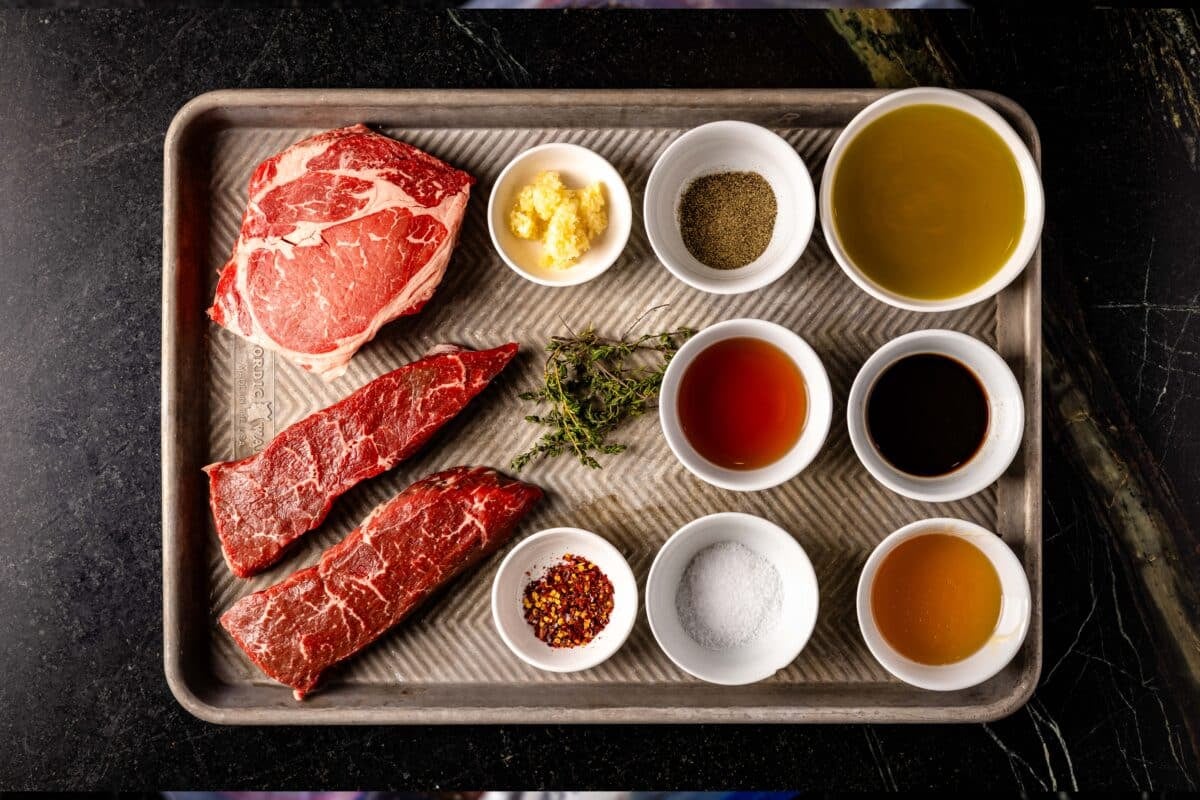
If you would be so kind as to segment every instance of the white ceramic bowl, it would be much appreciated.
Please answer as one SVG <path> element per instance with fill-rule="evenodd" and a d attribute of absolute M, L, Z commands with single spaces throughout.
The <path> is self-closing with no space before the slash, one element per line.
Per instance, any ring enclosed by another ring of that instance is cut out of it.
<path fill-rule="evenodd" d="M 700 126 L 681 135 L 660 155 L 648 178 L 644 199 L 644 218 L 648 239 L 659 260 L 679 279 L 696 288 L 718 294 L 743 293 L 766 286 L 786 273 L 799 259 L 811 237 L 816 211 L 815 195 L 809 171 L 794 148 L 775 133 L 754 124 L 737 121 L 717 121 Z M 705 265 L 692 256 L 683 242 L 677 219 L 677 209 L 684 190 L 696 177 L 728 171 L 750 171 L 759 173 L 770 183 L 778 205 L 773 235 L 763 255 L 743 268 L 722 271 Z"/>
<path fill-rule="evenodd" d="M 1024 409 L 1021 389 L 1010 368 L 996 352 L 975 338 L 955 331 L 932 329 L 905 334 L 885 344 L 866 361 L 853 382 L 847 402 L 847 423 L 852 446 L 860 461 L 878 481 L 897 493 L 913 499 L 930 502 L 945 502 L 962 499 L 980 491 L 998 479 L 1012 462 L 1021 445 L 1024 425 Z M 967 463 L 944 475 L 933 477 L 916 476 L 900 471 L 879 454 L 868 433 L 866 418 L 867 399 L 875 382 L 888 367 L 904 357 L 923 353 L 935 353 L 953 358 L 971 370 L 983 386 L 989 406 L 989 421 L 984 440 L 977 452 Z"/>
<path fill-rule="evenodd" d="M 982 102 L 966 94 L 941 88 L 922 87 L 893 92 L 867 106 L 854 117 L 837 138 L 826 161 L 820 191 L 820 214 L 822 229 L 830 251 L 844 272 L 861 288 L 879 300 L 899 308 L 928 312 L 952 310 L 977 303 L 998 293 L 1020 274 L 1033 256 L 1040 240 L 1044 215 L 1044 196 L 1038 168 L 1028 149 L 1018 135 L 1000 114 Z M 857 267 L 844 250 L 834 224 L 832 212 L 832 189 L 840 162 L 850 141 L 868 125 L 883 115 L 902 107 L 923 104 L 945 105 L 968 113 L 986 124 L 1001 137 L 1015 158 L 1024 188 L 1025 214 L 1023 230 L 1012 255 L 990 280 L 968 293 L 941 300 L 922 300 L 895 293 L 878 284 Z"/>
<path fill-rule="evenodd" d="M 1018 558 L 999 536 L 973 523 L 951 518 L 934 518 L 911 523 L 890 534 L 872 552 L 861 573 L 857 594 L 857 611 L 860 628 L 868 648 L 881 665 L 896 677 L 919 688 L 942 691 L 954 691 L 977 685 L 999 673 L 1017 654 L 1027 634 L 1031 616 L 1031 593 L 1024 569 Z M 878 630 L 871 608 L 871 589 L 882 560 L 898 545 L 911 538 L 935 532 L 956 535 L 978 547 L 992 563 L 1000 580 L 1002 597 L 1000 616 L 993 634 L 980 650 L 963 660 L 952 664 L 931 666 L 912 661 L 895 651 Z"/>
<path fill-rule="evenodd" d="M 726 512 L 700 518 L 679 529 L 661 548 L 650 569 L 646 587 L 646 612 L 654 637 L 666 655 L 685 672 L 708 682 L 727 685 L 749 684 L 767 678 L 793 661 L 808 641 L 816 622 L 819 596 L 815 573 L 803 548 L 789 533 L 773 523 L 749 514 Z M 692 639 L 681 623 L 676 606 L 676 594 L 684 572 L 694 555 L 709 546 L 726 540 L 739 543 L 771 562 L 779 572 L 783 593 L 779 623 L 776 629 L 743 646 L 718 651 L 705 648 Z"/>
<path fill-rule="evenodd" d="M 582 146 L 566 143 L 548 143 L 531 148 L 516 156 L 501 172 L 494 185 L 488 201 L 488 227 L 493 245 L 505 263 L 522 277 L 539 284 L 549 286 L 570 286 L 580 284 L 595 278 L 612 266 L 625 248 L 632 226 L 632 203 L 624 180 L 612 165 L 598 154 Z M 541 171 L 558 171 L 566 188 L 579 189 L 598 181 L 604 185 L 608 222 L 606 230 L 592 242 L 589 250 L 570 268 L 557 269 L 540 265 L 543 249 L 540 241 L 519 239 L 509 230 L 508 218 L 520 189 L 532 183 Z"/>
<path fill-rule="evenodd" d="M 513 549 L 502 562 L 493 583 L 491 600 L 493 621 L 503 641 L 517 656 L 534 667 L 553 672 L 572 672 L 594 667 L 607 659 L 622 646 L 632 629 L 637 616 L 638 598 L 636 582 L 628 563 L 616 548 L 597 534 L 576 528 L 561 527 L 544 530 L 528 537 Z M 537 638 L 523 614 L 523 593 L 529 582 L 538 579 L 568 553 L 586 558 L 598 567 L 611 581 L 614 589 L 614 605 L 608 625 L 588 644 L 573 648 L 553 648 Z"/>
<path fill-rule="evenodd" d="M 815 458 L 824 442 L 831 424 L 833 400 L 828 376 L 818 355 L 801 337 L 783 326 L 763 320 L 745 318 L 724 321 L 707 327 L 687 341 L 672 358 L 664 375 L 659 402 L 660 424 L 669 447 L 678 460 L 697 477 L 720 488 L 742 491 L 753 491 L 771 488 L 795 477 Z M 799 369 L 805 381 L 808 398 L 807 418 L 800 437 L 791 450 L 778 461 L 759 469 L 739 470 L 718 466 L 698 453 L 688 440 L 681 426 L 678 411 L 678 398 L 681 381 L 688 367 L 699 354 L 718 341 L 740 337 L 756 338 L 773 344 L 789 356 Z"/>

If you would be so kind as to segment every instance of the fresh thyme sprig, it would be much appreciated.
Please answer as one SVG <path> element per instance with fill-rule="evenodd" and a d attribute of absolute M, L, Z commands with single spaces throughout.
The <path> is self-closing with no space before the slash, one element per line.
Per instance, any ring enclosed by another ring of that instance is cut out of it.
<path fill-rule="evenodd" d="M 590 326 L 579 334 L 552 337 L 548 345 L 542 389 L 521 393 L 520 398 L 550 405 L 546 414 L 525 416 L 526 420 L 549 428 L 533 446 L 513 459 L 511 467 L 518 471 L 536 458 L 572 454 L 588 468 L 601 468 L 593 453 L 616 454 L 625 450 L 627 445 L 609 442 L 607 437 L 626 420 L 653 408 L 660 389 L 666 366 L 676 351 L 695 331 L 685 328 L 628 338 L 628 332 L 619 339 L 604 338 Z M 640 354 L 660 353 L 653 364 L 634 363 Z"/>

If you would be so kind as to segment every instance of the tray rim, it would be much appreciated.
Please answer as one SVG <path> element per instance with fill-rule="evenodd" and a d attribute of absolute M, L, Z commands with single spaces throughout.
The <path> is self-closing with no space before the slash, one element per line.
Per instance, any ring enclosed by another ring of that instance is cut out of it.
<path fill-rule="evenodd" d="M 335 89 L 221 89 L 204 93 L 185 103 L 173 117 L 164 138 L 162 327 L 161 332 L 161 489 L 163 524 L 163 658 L 166 681 L 174 697 L 192 716 L 216 724 L 364 725 L 381 724 L 490 724 L 867 723 L 942 723 L 987 722 L 1006 717 L 1024 706 L 1038 686 L 1043 661 L 1042 386 L 1041 275 L 1042 247 L 1040 242 L 1023 274 L 1037 279 L 1024 281 L 1027 418 L 1026 466 L 1033 468 L 1022 485 L 1031 551 L 1026 556 L 1033 582 L 1034 623 L 1027 640 L 1028 658 L 1011 693 L 985 705 L 844 706 L 617 706 L 600 708 L 547 706 L 278 707 L 223 707 L 207 702 L 190 686 L 182 664 L 182 609 L 178 594 L 180 488 L 174 478 L 181 458 L 175 439 L 181 388 L 176 356 L 181 344 L 180 309 L 174 300 L 179 278 L 178 253 L 182 199 L 176 190 L 182 169 L 181 152 L 185 137 L 207 116 L 224 109 L 270 108 L 407 107 L 444 103 L 451 95 L 457 107 L 528 105 L 542 107 L 650 105 L 679 108 L 730 105 L 805 105 L 836 94 L 841 102 L 868 103 L 897 90 L 868 88 L 732 89 Z M 991 91 L 969 90 L 970 94 L 1000 110 L 1026 142 L 1042 174 L 1042 150 L 1038 128 L 1026 110 L 1010 98 Z"/>

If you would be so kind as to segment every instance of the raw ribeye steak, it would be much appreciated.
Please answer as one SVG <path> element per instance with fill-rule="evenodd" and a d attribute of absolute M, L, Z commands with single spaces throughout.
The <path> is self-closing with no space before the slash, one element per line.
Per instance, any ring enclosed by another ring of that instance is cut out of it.
<path fill-rule="evenodd" d="M 330 407 L 314 413 L 281 431 L 261 452 L 241 460 L 211 464 L 204 468 L 210 480 L 210 505 L 226 562 L 239 578 L 252 575 L 273 564 L 293 541 L 322 522 L 335 499 L 359 482 L 386 471 L 416 452 L 441 426 L 460 412 L 514 357 L 518 345 L 511 343 L 480 352 L 443 344 L 421 359 L 380 376 Z"/>
<path fill-rule="evenodd" d="M 342 374 L 354 353 L 390 320 L 420 311 L 440 283 L 459 233 L 473 177 L 414 147 L 374 132 L 359 124 L 314 135 L 261 162 L 249 181 L 249 200 L 231 257 L 222 270 L 210 316 L 218 324 L 330 380 Z"/>
<path fill-rule="evenodd" d="M 317 564 L 292 575 L 280 583 L 240 599 L 219 620 L 250 660 L 271 678 L 293 688 L 298 701 L 315 687 L 324 671 L 357 652 L 407 616 L 436 589 L 507 541 L 517 523 L 543 494 L 538 487 L 509 479 L 485 467 L 458 467 L 426 477 L 371 512 L 362 525 L 324 553 Z"/>

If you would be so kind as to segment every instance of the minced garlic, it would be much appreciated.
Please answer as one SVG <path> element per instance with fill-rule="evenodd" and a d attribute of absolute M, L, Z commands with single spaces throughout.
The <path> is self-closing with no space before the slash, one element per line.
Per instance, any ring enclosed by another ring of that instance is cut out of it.
<path fill-rule="evenodd" d="M 533 183 L 522 188 L 510 214 L 509 223 L 511 232 L 519 238 L 540 240 L 544 247 L 542 265 L 560 269 L 572 266 L 589 248 L 592 240 L 599 236 L 607 227 L 607 215 L 602 184 L 598 182 L 577 191 L 564 187 L 558 172 L 545 171 L 538 174 Z"/>

